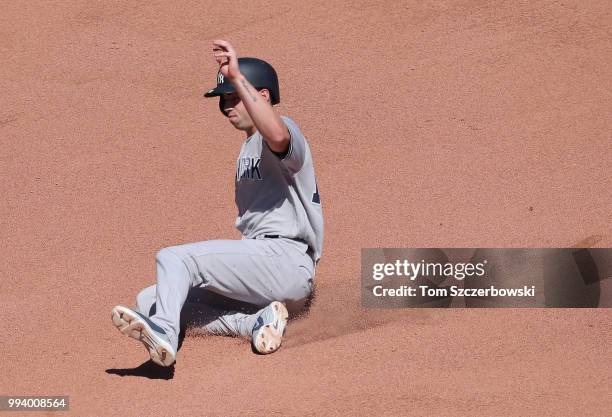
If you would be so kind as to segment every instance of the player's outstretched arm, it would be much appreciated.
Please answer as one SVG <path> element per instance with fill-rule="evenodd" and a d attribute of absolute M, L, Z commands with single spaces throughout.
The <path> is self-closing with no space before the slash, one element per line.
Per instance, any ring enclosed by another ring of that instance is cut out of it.
<path fill-rule="evenodd" d="M 220 67 L 220 73 L 231 82 L 254 123 L 257 129 L 266 141 L 271 150 L 278 153 L 286 152 L 288 148 L 290 140 L 290 135 L 287 127 L 282 120 L 279 115 L 275 112 L 270 103 L 270 96 L 268 90 L 257 91 L 240 72 L 237 58 L 235 50 L 229 42 L 222 40 L 215 40 L 213 43 L 213 50 L 215 58 Z"/>

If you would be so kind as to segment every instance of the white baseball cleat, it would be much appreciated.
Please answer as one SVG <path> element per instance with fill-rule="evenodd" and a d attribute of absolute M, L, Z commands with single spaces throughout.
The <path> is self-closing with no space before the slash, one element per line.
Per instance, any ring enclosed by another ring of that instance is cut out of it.
<path fill-rule="evenodd" d="M 288 316 L 288 312 L 286 308 L 281 302 L 276 301 L 262 309 L 252 330 L 252 344 L 255 350 L 262 354 L 267 354 L 275 352 L 281 345 L 284 332 L 287 324 Z"/>
<path fill-rule="evenodd" d="M 135 311 L 123 306 L 119 305 L 112 308 L 112 319 L 113 323 L 121 333 L 138 340 L 144 344 L 148 351 L 152 360 L 158 365 L 167 367 L 171 365 L 175 362 L 176 354 L 175 350 L 172 346 L 164 330 L 147 317 Z"/>

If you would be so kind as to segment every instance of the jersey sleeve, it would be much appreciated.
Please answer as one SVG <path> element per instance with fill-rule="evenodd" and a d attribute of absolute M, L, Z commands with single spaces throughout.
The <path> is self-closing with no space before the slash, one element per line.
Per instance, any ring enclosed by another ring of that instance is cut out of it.
<path fill-rule="evenodd" d="M 288 168 L 290 172 L 295 173 L 301 169 L 305 159 L 307 146 L 305 137 L 295 122 L 287 117 L 281 117 L 290 132 L 290 143 L 286 155 L 281 157 L 281 162 Z"/>

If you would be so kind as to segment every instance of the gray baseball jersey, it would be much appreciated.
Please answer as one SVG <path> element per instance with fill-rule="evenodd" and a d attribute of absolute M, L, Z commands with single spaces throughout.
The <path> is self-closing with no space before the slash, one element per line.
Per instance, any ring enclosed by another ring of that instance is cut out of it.
<path fill-rule="evenodd" d="M 314 265 L 321 256 L 323 236 L 323 223 L 321 206 L 310 149 L 301 131 L 291 119 L 282 117 L 291 135 L 290 147 L 285 155 L 278 155 L 272 152 L 258 132 L 247 139 L 241 148 L 236 169 L 236 202 L 238 209 L 236 225 L 246 239 L 238 240 L 213 240 L 164 248 L 157 253 L 157 285 L 142 290 L 137 299 L 138 309 L 164 329 L 174 347 L 178 346 L 181 312 L 191 289 L 197 287 L 234 299 L 262 307 L 273 301 L 285 302 L 290 312 L 297 312 L 304 306 L 313 289 Z M 199 306 L 198 313 L 203 324 L 202 329 L 209 333 L 249 336 L 258 314 L 246 314 L 239 312 L 220 313 L 208 306 Z"/>
<path fill-rule="evenodd" d="M 238 208 L 236 227 L 247 238 L 275 235 L 305 242 L 309 248 L 309 254 L 316 263 L 321 256 L 323 239 L 323 221 L 321 205 L 310 148 L 304 136 L 294 121 L 283 116 L 283 120 L 287 126 L 291 136 L 290 147 L 285 155 L 276 155 L 267 145 L 258 131 L 243 143 L 237 163 L 235 200 Z"/>

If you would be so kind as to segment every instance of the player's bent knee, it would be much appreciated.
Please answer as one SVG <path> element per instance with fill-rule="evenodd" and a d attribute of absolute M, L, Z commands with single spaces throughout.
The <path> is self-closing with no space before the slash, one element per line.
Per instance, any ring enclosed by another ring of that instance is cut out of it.
<path fill-rule="evenodd" d="M 162 263 L 174 260 L 175 256 L 172 252 L 170 248 L 163 248 L 156 253 L 156 260 L 158 263 Z"/>
<path fill-rule="evenodd" d="M 165 266 L 174 265 L 182 265 L 184 264 L 179 255 L 171 247 L 167 247 L 158 251 L 156 255 L 156 261 L 158 265 L 167 265 Z"/>

